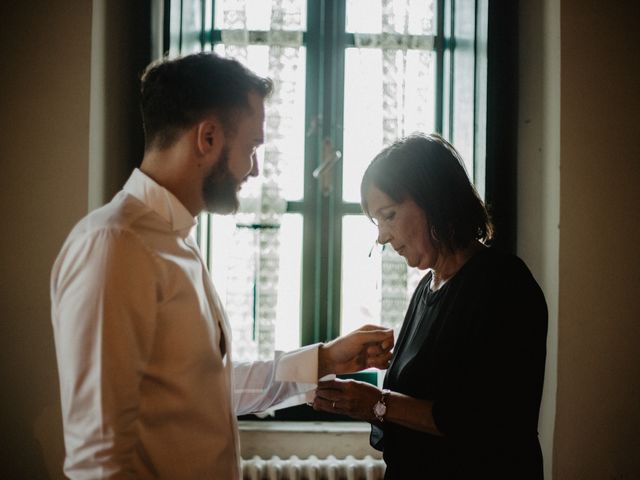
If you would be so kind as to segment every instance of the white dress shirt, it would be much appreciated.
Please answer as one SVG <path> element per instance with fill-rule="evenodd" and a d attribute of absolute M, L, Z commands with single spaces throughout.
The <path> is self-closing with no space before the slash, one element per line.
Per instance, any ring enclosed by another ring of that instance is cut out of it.
<path fill-rule="evenodd" d="M 135 170 L 121 192 L 108 204 L 83 218 L 70 233 L 53 267 L 51 283 L 52 317 L 59 372 L 66 453 L 64 472 L 72 479 L 122 478 L 203 479 L 239 479 L 240 452 L 236 415 L 263 410 L 314 387 L 317 377 L 317 344 L 288 354 L 276 353 L 273 361 L 239 364 L 232 363 L 230 329 L 225 313 L 197 247 L 189 234 L 196 221 L 176 197 L 139 170 Z"/>

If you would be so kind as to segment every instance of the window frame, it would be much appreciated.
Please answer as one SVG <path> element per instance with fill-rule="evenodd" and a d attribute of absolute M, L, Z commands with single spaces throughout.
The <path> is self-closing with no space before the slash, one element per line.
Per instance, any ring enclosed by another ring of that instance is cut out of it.
<path fill-rule="evenodd" d="M 317 133 L 307 136 L 305 143 L 304 201 L 287 201 L 286 213 L 298 213 L 303 215 L 301 316 L 301 345 L 327 341 L 340 334 L 340 319 L 342 219 L 344 215 L 362 214 L 359 204 L 342 202 L 342 162 L 337 163 L 330 197 L 324 196 L 312 174 L 322 158 L 323 140 L 328 137 L 336 150 L 342 151 L 342 128 L 345 49 L 355 45 L 354 35 L 345 32 L 346 2 L 342 0 L 331 1 L 309 0 L 307 8 L 307 28 L 303 35 L 303 44 L 306 48 L 306 85 L 305 120 L 307 127 L 319 118 Z M 484 164 L 486 156 L 488 0 L 436 0 L 436 29 L 434 33 L 434 49 L 436 56 L 436 76 L 435 121 L 436 131 L 455 141 L 458 120 L 454 114 L 456 83 L 462 76 L 473 76 L 474 103 L 468 110 L 474 121 L 473 143 L 473 180 L 484 197 L 486 174 L 497 171 L 493 165 Z M 162 47 L 153 51 L 181 51 L 183 44 L 199 42 L 202 49 L 222 42 L 221 30 L 213 29 L 215 9 L 212 5 L 210 18 L 205 18 L 205 0 L 201 0 L 201 30 L 197 32 L 182 32 L 183 0 L 163 0 Z M 466 47 L 473 50 L 474 63 L 462 65 L 456 62 L 456 51 L 463 46 L 455 35 L 461 24 L 473 25 L 474 37 Z M 196 236 L 202 248 L 205 261 L 209 262 L 211 249 L 208 215 L 202 215 Z M 171 29 L 172 2 L 181 11 L 180 30 L 177 35 Z M 496 198 L 495 194 L 488 192 L 487 198 Z"/>

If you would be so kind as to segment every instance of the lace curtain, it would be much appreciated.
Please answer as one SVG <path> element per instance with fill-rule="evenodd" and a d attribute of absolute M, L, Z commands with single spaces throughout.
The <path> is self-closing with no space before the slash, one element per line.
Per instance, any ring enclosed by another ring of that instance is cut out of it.
<path fill-rule="evenodd" d="M 396 140 L 416 131 L 424 132 L 427 128 L 427 120 L 432 112 L 427 112 L 426 107 L 432 103 L 433 93 L 428 88 L 429 83 L 426 79 L 433 69 L 431 52 L 433 48 L 433 9 L 427 10 L 423 15 L 419 24 L 410 32 L 411 1 L 382 0 L 382 32 L 377 42 L 365 35 L 361 36 L 356 35 L 356 44 L 374 46 L 382 50 L 383 132 L 383 142 L 385 146 L 391 144 Z M 380 314 L 383 324 L 397 329 L 402 323 L 410 296 L 422 275 L 420 271 L 408 267 L 404 258 L 399 255 L 390 247 L 384 249 L 381 260 L 381 303 Z M 411 75 L 416 75 L 418 88 L 414 90 L 412 96 L 408 95 L 407 79 Z M 416 108 L 415 118 L 419 120 L 408 128 L 407 115 L 409 108 L 409 102 Z M 409 65 L 410 49 L 415 58 L 412 69 Z"/>
<path fill-rule="evenodd" d="M 171 54 L 213 49 L 224 56 L 234 57 L 254 70 L 273 79 L 276 90 L 268 100 L 264 147 L 259 154 L 261 174 L 242 187 L 240 212 L 234 218 L 204 215 L 200 220 L 199 241 L 212 252 L 206 258 L 231 321 L 235 359 L 243 361 L 271 358 L 282 330 L 291 330 L 299 321 L 295 314 L 277 315 L 282 302 L 299 303 L 293 292 L 299 285 L 299 279 L 282 278 L 282 263 L 297 252 L 288 249 L 286 223 L 291 214 L 285 214 L 287 200 L 302 200 L 302 187 L 291 193 L 286 176 L 302 179 L 302 170 L 295 171 L 295 163 L 302 164 L 303 147 L 292 151 L 292 141 L 304 145 L 304 105 L 306 52 L 302 38 L 306 27 L 306 0 L 242 0 L 192 1 L 171 2 Z M 381 59 L 379 71 L 365 72 L 362 81 L 380 83 L 367 91 L 379 91 L 383 94 L 366 98 L 363 102 L 379 102 L 372 119 L 358 108 L 359 124 L 378 122 L 359 145 L 374 144 L 376 149 L 412 132 L 433 130 L 434 102 L 434 1 L 412 0 L 346 0 L 348 10 L 375 28 L 352 30 L 356 50 L 378 51 Z M 371 282 L 353 281 L 362 290 L 364 282 L 368 291 L 358 297 L 343 284 L 343 306 L 353 300 L 352 312 L 363 305 L 375 315 L 368 320 L 397 328 L 401 325 L 409 298 L 423 273 L 407 267 L 405 260 L 388 247 L 374 259 L 377 280 Z M 346 241 L 359 242 L 349 250 L 366 254 L 369 250 L 369 233 Z M 351 186 L 360 184 L 361 174 L 351 172 L 343 176 Z M 348 314 L 342 321 L 348 330 L 362 323 L 361 319 L 352 320 Z M 213 46 L 207 32 L 220 30 L 221 42 Z M 343 258 L 343 270 L 355 269 L 348 258 Z M 356 159 L 344 157 L 344 169 Z M 345 139 L 354 135 L 345 125 Z M 372 152 L 359 156 L 367 163 Z M 299 338 L 297 332 L 291 331 L 288 335 Z M 301 227 L 296 233 L 301 238 Z"/>
<path fill-rule="evenodd" d="M 280 263 L 281 224 L 286 205 L 280 181 L 287 150 L 287 133 L 294 130 L 292 113 L 299 87 L 298 70 L 304 67 L 302 52 L 302 21 L 301 2 L 292 0 L 271 0 L 270 5 L 270 22 L 268 31 L 250 31 L 248 27 L 247 1 L 226 0 L 222 2 L 222 44 L 215 49 L 226 56 L 233 57 L 251 67 L 250 45 L 260 45 L 267 50 L 267 74 L 274 82 L 276 88 L 267 101 L 265 139 L 260 178 L 250 180 L 258 188 L 244 188 L 241 197 L 241 204 L 232 238 L 235 258 L 227 269 L 225 287 L 227 312 L 232 321 L 235 358 L 241 361 L 272 358 L 276 343 L 276 325 Z M 264 54 L 257 53 L 257 57 L 263 58 Z M 253 256 L 247 252 L 255 252 Z"/>

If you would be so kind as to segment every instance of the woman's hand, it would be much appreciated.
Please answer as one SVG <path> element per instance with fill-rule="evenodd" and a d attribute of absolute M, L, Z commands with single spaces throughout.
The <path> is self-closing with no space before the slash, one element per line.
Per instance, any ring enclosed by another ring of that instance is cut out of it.
<path fill-rule="evenodd" d="M 352 380 L 341 380 L 337 379 L 332 381 L 320 382 L 316 391 L 316 395 L 312 405 L 315 410 L 320 410 L 332 413 L 336 413 L 349 416 L 353 418 L 373 423 L 378 422 L 373 412 L 373 407 L 377 401 L 381 399 L 381 391 L 376 387 L 368 383 Z"/>
<path fill-rule="evenodd" d="M 356 372 L 371 367 L 382 369 L 386 369 L 392 356 L 391 350 L 394 344 L 394 335 L 392 329 L 374 325 L 365 325 L 358 329 L 321 346 L 319 352 L 318 377 L 321 378 L 325 375 L 331 373 L 339 374 Z"/>

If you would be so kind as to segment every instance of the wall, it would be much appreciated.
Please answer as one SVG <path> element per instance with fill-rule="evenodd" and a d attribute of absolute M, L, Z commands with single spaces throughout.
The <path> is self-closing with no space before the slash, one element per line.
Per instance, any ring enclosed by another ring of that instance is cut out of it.
<path fill-rule="evenodd" d="M 545 478 L 552 479 L 554 429 L 556 408 L 557 370 L 559 249 L 560 180 L 560 3 L 555 0 L 520 0 L 519 42 L 518 169 L 517 251 L 528 265 L 544 291 L 549 313 L 549 322 L 545 381 L 539 421 L 539 431 L 544 460 Z"/>
<path fill-rule="evenodd" d="M 0 87 L 0 158 L 2 162 L 0 215 L 4 226 L 0 241 L 2 272 L 0 278 L 0 354 L 2 369 L 1 425 L 2 439 L 0 477 L 10 479 L 61 478 L 62 438 L 59 411 L 57 374 L 50 321 L 48 279 L 53 260 L 72 224 L 87 211 L 88 187 L 89 123 L 91 23 L 92 1 L 56 2 L 35 0 L 27 2 L 0 2 L 0 56 L 2 60 Z"/>
<path fill-rule="evenodd" d="M 546 457 L 546 478 L 567 479 L 640 479 L 640 301 L 640 255 L 635 251 L 640 232 L 640 131 L 636 117 L 640 110 L 637 35 L 633 35 L 639 20 L 629 9 L 635 3 L 562 0 L 521 0 L 521 62 L 519 134 L 519 204 L 518 249 L 544 288 L 550 308 L 549 360 L 540 429 Z M 0 112 L 1 210 L 6 232 L 0 238 L 0 354 L 3 391 L 0 402 L 1 478 L 61 478 L 60 466 L 63 454 L 55 360 L 49 315 L 48 278 L 51 264 L 68 230 L 87 210 L 87 205 L 103 202 L 117 187 L 135 159 L 138 140 L 127 139 L 129 129 L 110 131 L 130 105 L 121 98 L 131 94 L 130 87 L 113 85 L 120 70 L 122 57 L 108 52 L 108 48 L 126 49 L 131 43 L 114 41 L 108 32 L 118 32 L 118 16 L 127 13 L 120 2 L 108 2 L 118 15 L 93 15 L 107 0 L 55 2 L 33 0 L 29 2 L 0 2 Z M 112 155 L 124 157 L 117 176 L 91 184 L 89 171 L 104 171 Z M 128 107 L 108 110 L 106 98 Z M 96 48 L 96 35 L 105 35 L 103 47 Z M 109 112 L 94 116 L 100 107 Z M 103 25 L 92 30 L 92 21 Z"/>
<path fill-rule="evenodd" d="M 134 167 L 138 166 L 142 158 L 144 145 L 138 99 L 139 95 L 139 78 L 150 57 L 150 0 L 93 0 L 91 64 L 90 136 L 89 179 L 89 210 L 99 207 L 108 201 L 120 189 Z"/>
<path fill-rule="evenodd" d="M 637 86 L 640 82 L 637 25 L 640 20 L 635 2 L 607 2 L 571 0 L 520 0 L 519 158 L 518 163 L 518 252 L 526 260 L 545 291 L 550 313 L 547 371 L 540 423 L 541 440 L 545 459 L 545 479 L 640 479 L 640 332 L 640 256 L 635 250 L 640 231 L 640 131 L 637 120 L 640 104 Z"/>
<path fill-rule="evenodd" d="M 554 479 L 639 479 L 640 475 L 640 256 L 638 250 L 640 230 L 640 91 L 639 7 L 636 1 L 563 0 L 561 7 L 561 146 L 558 376 Z"/>
<path fill-rule="evenodd" d="M 0 242 L 2 261 L 0 297 L 0 352 L 3 387 L 0 430 L 3 434 L 0 478 L 22 479 L 62 478 L 63 447 L 56 364 L 49 310 L 49 274 L 54 259 L 68 231 L 88 211 L 106 202 L 121 186 L 131 170 L 141 160 L 143 143 L 137 103 L 139 75 L 149 58 L 149 0 L 77 0 L 61 2 L 2 2 L 0 13 L 1 82 L 0 86 L 1 124 L 0 158 L 3 164 L 1 209 L 6 228 Z"/>

